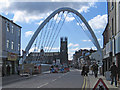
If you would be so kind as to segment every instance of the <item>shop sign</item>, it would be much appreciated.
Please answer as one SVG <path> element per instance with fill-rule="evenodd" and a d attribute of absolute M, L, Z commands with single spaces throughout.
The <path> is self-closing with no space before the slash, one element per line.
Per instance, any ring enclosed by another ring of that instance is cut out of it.
<path fill-rule="evenodd" d="M 12 61 L 16 61 L 17 59 L 17 54 L 8 52 L 8 60 Z"/>

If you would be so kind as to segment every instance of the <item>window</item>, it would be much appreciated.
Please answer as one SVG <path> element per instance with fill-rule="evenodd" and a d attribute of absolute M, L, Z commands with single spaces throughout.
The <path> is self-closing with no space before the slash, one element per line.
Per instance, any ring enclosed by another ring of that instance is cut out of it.
<path fill-rule="evenodd" d="M 112 35 L 114 35 L 114 19 L 112 17 Z"/>
<path fill-rule="evenodd" d="M 18 51 L 20 51 L 20 44 L 18 44 Z"/>
<path fill-rule="evenodd" d="M 14 42 L 12 41 L 11 45 L 11 49 L 14 49 Z"/>
<path fill-rule="evenodd" d="M 7 27 L 7 31 L 10 32 L 10 28 L 8 23 Z"/>
<path fill-rule="evenodd" d="M 18 32 L 18 36 L 20 36 L 20 29 Z"/>
<path fill-rule="evenodd" d="M 12 25 L 12 35 L 14 32 L 14 27 Z"/>
<path fill-rule="evenodd" d="M 9 40 L 7 40 L 7 48 L 9 48 Z"/>
<path fill-rule="evenodd" d="M 111 5 L 111 11 L 114 7 L 114 4 L 113 0 L 112 0 Z"/>

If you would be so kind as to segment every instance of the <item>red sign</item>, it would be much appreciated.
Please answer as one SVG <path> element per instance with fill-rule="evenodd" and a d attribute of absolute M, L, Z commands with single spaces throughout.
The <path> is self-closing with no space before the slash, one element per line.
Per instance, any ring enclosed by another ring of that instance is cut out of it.
<path fill-rule="evenodd" d="M 94 87 L 93 90 L 100 89 L 101 87 L 101 90 L 104 89 L 102 90 L 106 89 L 104 90 L 110 90 L 108 88 L 102 79 L 100 78 Z"/>

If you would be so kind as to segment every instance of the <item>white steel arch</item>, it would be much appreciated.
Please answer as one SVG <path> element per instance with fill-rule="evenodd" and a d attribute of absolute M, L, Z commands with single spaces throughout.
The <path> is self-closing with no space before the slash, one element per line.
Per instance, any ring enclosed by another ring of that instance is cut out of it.
<path fill-rule="evenodd" d="M 23 58 L 21 59 L 23 63 L 26 58 L 26 54 L 27 55 L 31 47 L 34 42 L 34 41 L 43 27 L 45 26 L 48 21 L 49 23 L 49 20 L 57 14 L 59 14 L 61 12 L 65 12 L 66 11 L 71 12 L 77 15 L 83 22 L 86 26 L 89 31 L 95 42 L 96 43 L 93 43 L 96 47 L 99 52 L 101 57 L 101 62 L 102 60 L 102 51 L 99 44 L 97 39 L 92 29 L 88 23 L 82 15 L 77 11 L 71 8 L 66 7 L 60 8 L 56 10 L 45 19 L 38 28 L 35 32 L 28 44 L 26 48 L 25 49 L 25 53 L 23 53 Z"/>

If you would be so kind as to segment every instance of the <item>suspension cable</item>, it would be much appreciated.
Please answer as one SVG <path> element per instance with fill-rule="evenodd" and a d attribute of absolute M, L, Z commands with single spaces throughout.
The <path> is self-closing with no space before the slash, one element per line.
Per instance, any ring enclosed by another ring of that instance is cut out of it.
<path fill-rule="evenodd" d="M 53 23 L 53 27 L 51 29 L 51 35 L 49 32 L 47 35 L 44 47 L 45 47 L 45 52 L 46 50 L 47 46 L 46 48 L 47 44 L 51 38 L 52 36 L 53 31 L 54 33 L 54 29 L 57 19 L 58 19 L 58 15 L 57 13 L 57 17 L 54 24 Z"/>
<path fill-rule="evenodd" d="M 50 47 L 48 46 L 51 46 L 51 42 L 52 42 L 56 32 L 57 32 L 58 27 L 60 24 L 61 20 L 58 21 L 60 22 L 58 22 L 56 27 L 54 31 L 55 31 L 53 34 L 52 39 L 48 41 L 50 42 L 48 42 L 46 47 L 49 47 L 47 48 L 48 50 L 45 51 L 48 51 L 49 50 Z M 63 14 L 63 12 L 61 16 L 60 18 L 62 18 Z"/>
<path fill-rule="evenodd" d="M 43 36 L 43 32 L 45 29 L 46 28 L 47 28 L 49 23 L 47 23 L 46 27 L 43 29 L 42 30 L 40 35 L 38 36 L 40 37 L 39 40 L 38 48 L 39 51 L 40 50 L 39 52 L 38 50 L 38 55 L 36 58 L 36 60 L 39 60 L 40 55 L 40 51 L 41 51 L 42 44 L 43 38 L 42 40 Z M 41 47 L 39 46 L 41 45 Z"/>
<path fill-rule="evenodd" d="M 45 32 L 44 33 L 43 40 L 41 46 L 43 46 L 45 37 L 46 36 L 46 32 L 50 30 L 47 29 L 49 29 L 50 23 L 49 21 L 49 27 L 48 24 L 44 30 Z"/>
<path fill-rule="evenodd" d="M 96 45 L 92 37 L 90 36 L 91 34 L 90 34 L 89 30 L 82 25 L 82 23 L 80 20 L 77 16 L 78 20 L 76 19 L 77 22 L 78 22 L 79 25 L 92 41 Z M 74 18 L 75 18 L 75 15 Z M 80 22 L 80 23 L 79 23 Z M 80 24 L 81 23 L 81 24 Z M 88 32 L 87 32 L 88 31 Z"/>
<path fill-rule="evenodd" d="M 54 42 L 53 42 L 51 47 L 49 51 L 50 52 L 53 47 L 54 44 L 60 32 L 65 21 L 68 13 L 68 11 L 65 17 L 61 26 L 54 40 Z"/>

